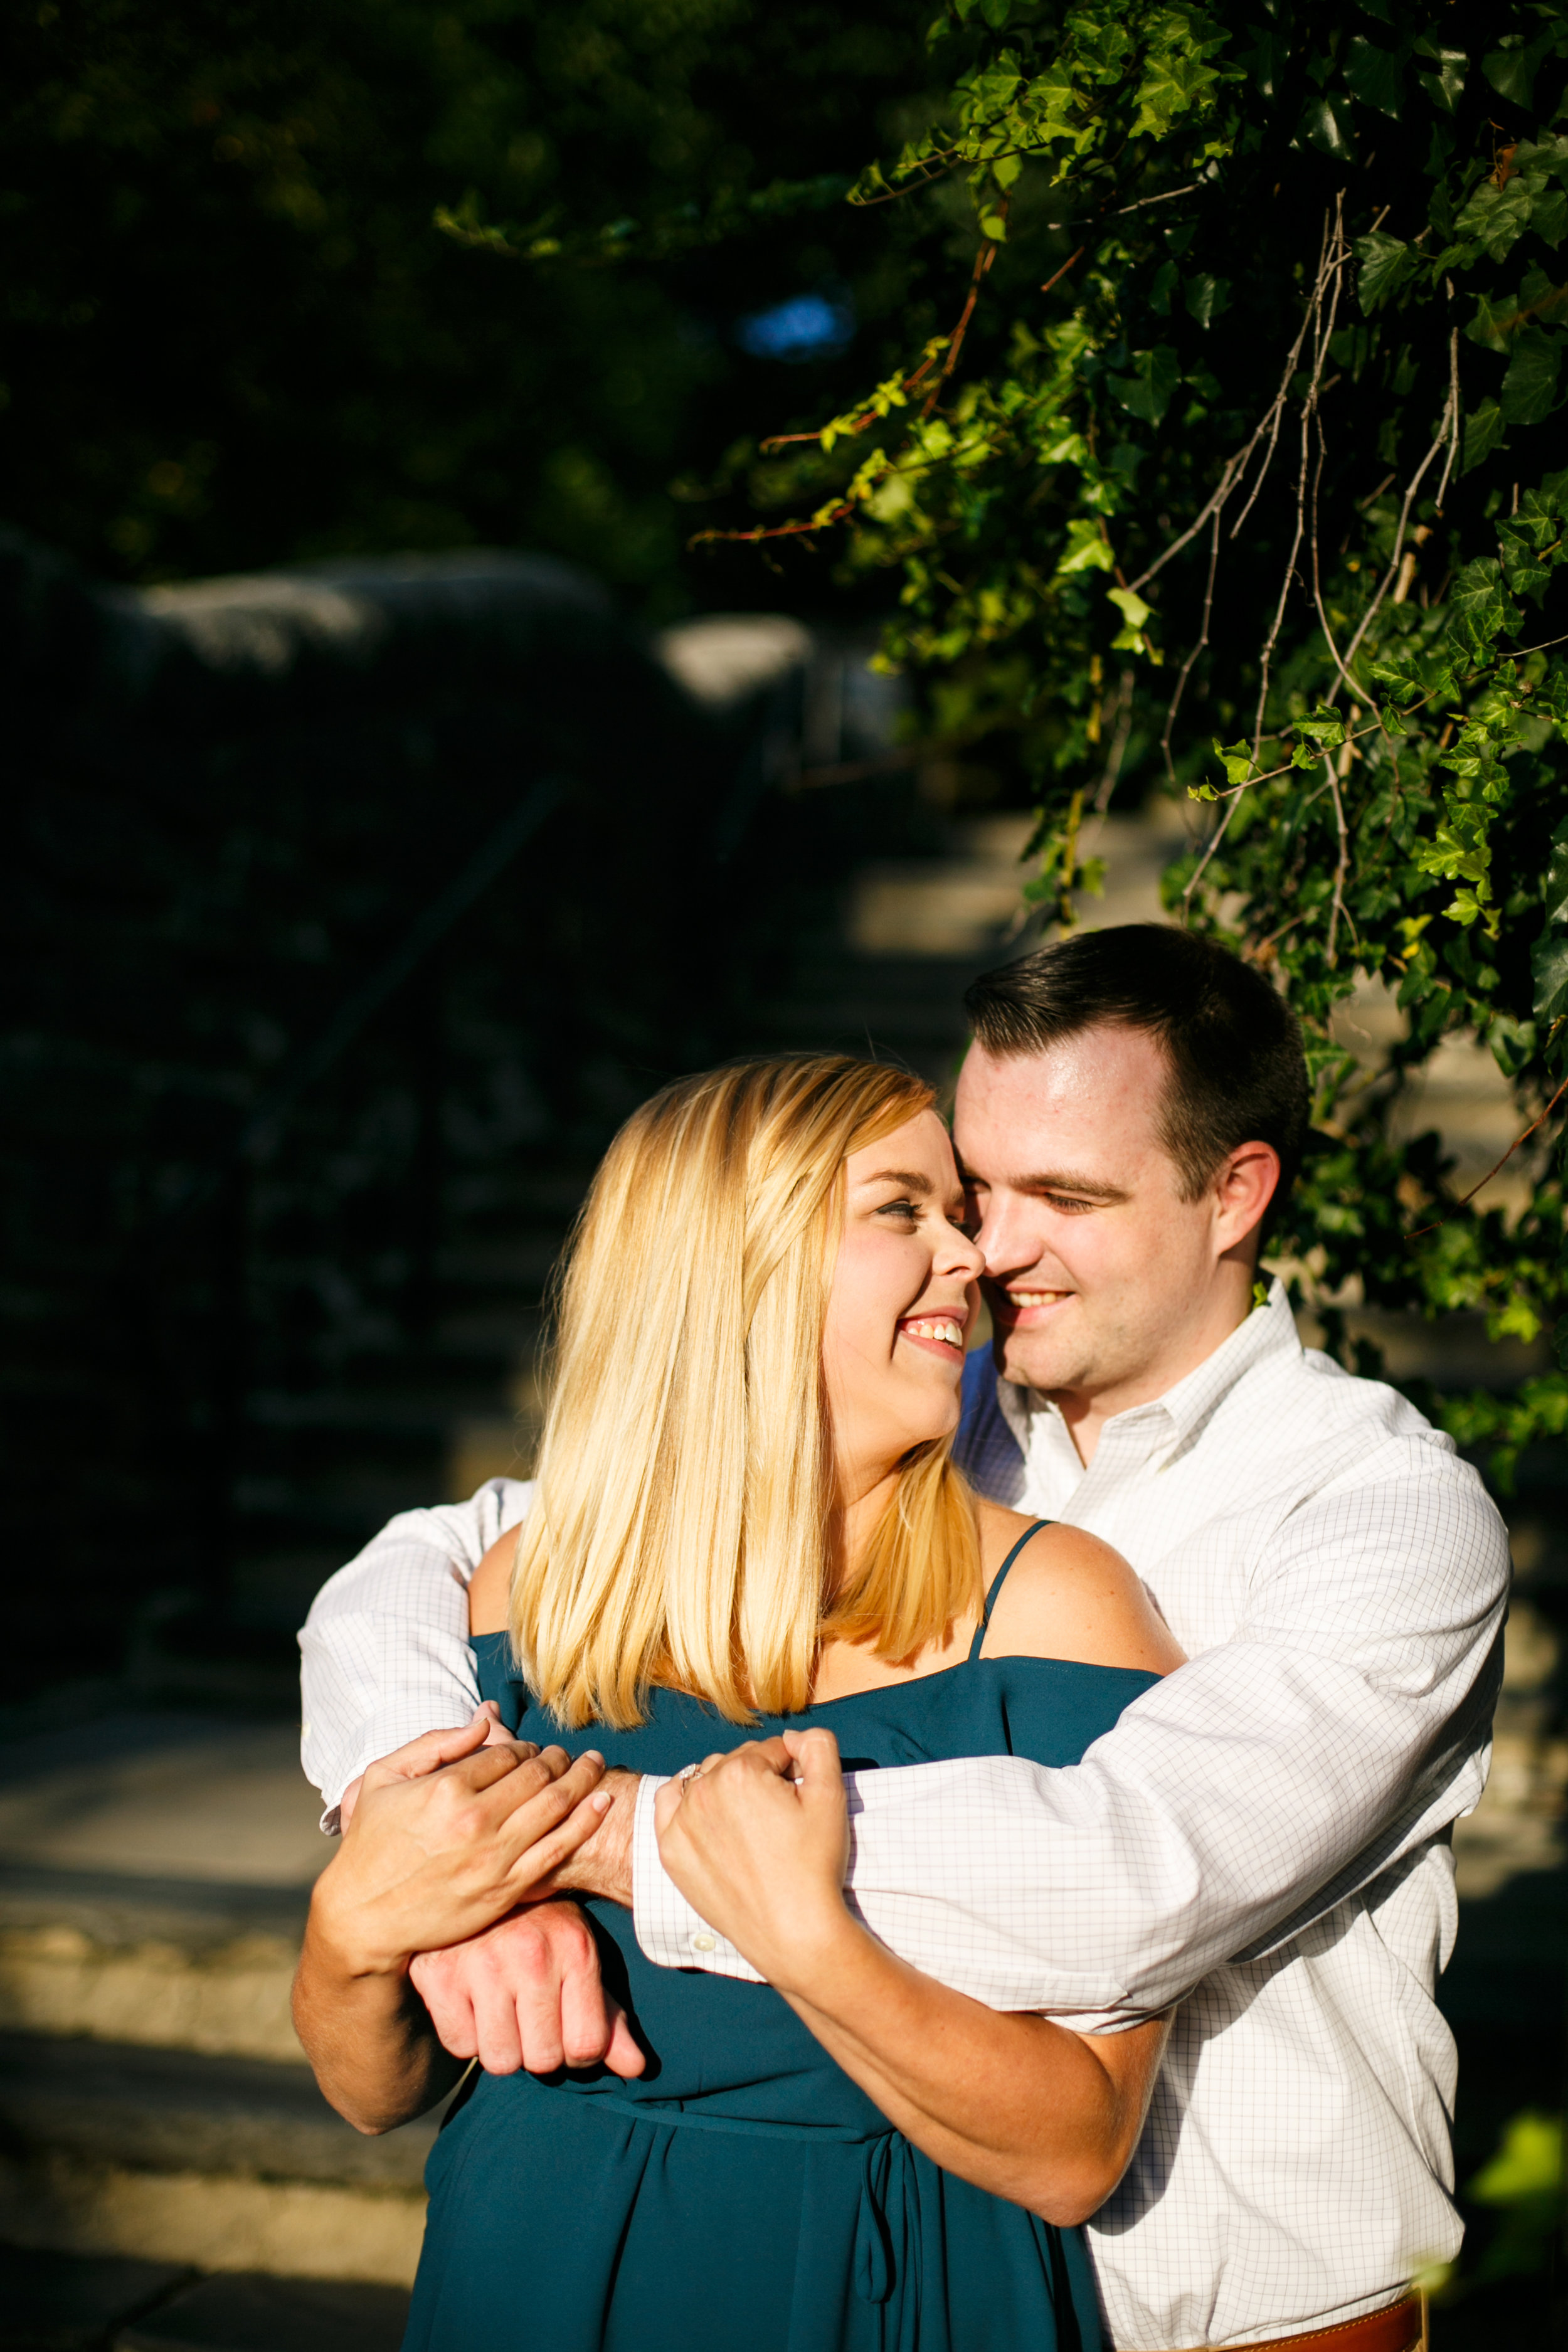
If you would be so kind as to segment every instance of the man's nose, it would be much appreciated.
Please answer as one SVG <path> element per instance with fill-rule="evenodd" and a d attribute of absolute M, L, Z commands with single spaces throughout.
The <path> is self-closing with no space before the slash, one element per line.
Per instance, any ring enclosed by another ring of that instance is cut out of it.
<path fill-rule="evenodd" d="M 984 1260 L 985 1273 L 996 1278 L 1032 1265 L 1040 1254 L 1039 1236 L 1027 1231 L 1027 1221 L 1019 1214 L 1019 1204 L 990 1195 L 974 1238 Z"/>

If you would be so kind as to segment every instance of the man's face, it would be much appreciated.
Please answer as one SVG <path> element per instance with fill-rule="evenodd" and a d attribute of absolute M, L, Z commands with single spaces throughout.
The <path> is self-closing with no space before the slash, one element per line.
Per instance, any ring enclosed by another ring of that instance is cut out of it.
<path fill-rule="evenodd" d="M 1160 1139 L 1159 1118 L 1168 1076 L 1164 1056 L 1148 1035 L 1120 1026 L 1100 1026 L 1033 1055 L 997 1060 L 974 1045 L 965 1060 L 957 1092 L 954 1138 L 987 1267 L 983 1286 L 992 1310 L 1003 1377 L 1049 1392 L 1070 1391 L 1091 1399 L 1137 1390 L 1156 1395 L 1213 1346 L 1215 1266 L 1233 1234 L 1217 1189 L 1193 1202 L 1181 1198 L 1181 1175 Z"/>

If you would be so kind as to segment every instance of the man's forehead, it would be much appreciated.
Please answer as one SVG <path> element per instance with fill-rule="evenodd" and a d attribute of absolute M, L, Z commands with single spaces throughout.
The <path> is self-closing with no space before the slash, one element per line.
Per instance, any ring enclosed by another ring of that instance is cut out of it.
<path fill-rule="evenodd" d="M 1056 1163 L 1112 1184 L 1132 1160 L 1163 1148 L 1160 1123 L 1167 1066 L 1159 1045 L 1144 1033 L 1101 1024 L 1034 1053 L 996 1057 L 972 1045 L 960 1076 L 954 1116 L 954 1143 L 960 1157 L 973 1171 L 1000 1152 L 1012 1174 L 1051 1172 Z"/>

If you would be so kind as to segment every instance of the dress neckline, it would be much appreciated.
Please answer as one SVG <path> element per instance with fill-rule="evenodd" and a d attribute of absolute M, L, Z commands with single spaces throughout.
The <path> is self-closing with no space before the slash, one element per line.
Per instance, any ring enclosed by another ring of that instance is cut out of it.
<path fill-rule="evenodd" d="M 1005 1666 L 1037 1666 L 1064 1667 L 1096 1674 L 1128 1674 L 1145 1679 L 1152 1684 L 1162 1678 L 1146 1668 L 1107 1665 L 1094 1662 L 1023 1653 L 1010 1653 L 992 1657 L 965 1656 L 948 1666 L 895 1682 L 872 1685 L 830 1698 L 810 1701 L 805 1708 L 792 1712 L 797 1716 L 905 1691 L 944 1681 L 953 1675 L 981 1668 Z M 661 1685 L 651 1685 L 650 1693 L 661 1691 L 703 1706 L 709 1704 L 698 1695 Z M 475 1643 L 506 1639 L 505 1628 L 496 1632 L 469 1636 Z M 760 1710 L 763 1719 L 786 1719 Z"/>

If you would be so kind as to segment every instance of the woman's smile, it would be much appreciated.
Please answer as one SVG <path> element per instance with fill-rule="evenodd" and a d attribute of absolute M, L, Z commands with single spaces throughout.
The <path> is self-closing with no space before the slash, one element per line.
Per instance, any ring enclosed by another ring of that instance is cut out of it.
<path fill-rule="evenodd" d="M 946 1360 L 962 1362 L 963 1355 L 963 1335 L 969 1311 L 965 1309 L 900 1318 L 897 1326 L 898 1336 Z"/>

